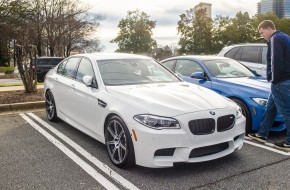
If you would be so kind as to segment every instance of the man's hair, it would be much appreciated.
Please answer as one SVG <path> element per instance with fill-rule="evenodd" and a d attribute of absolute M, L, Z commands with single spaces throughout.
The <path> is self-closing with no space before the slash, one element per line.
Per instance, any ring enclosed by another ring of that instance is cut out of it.
<path fill-rule="evenodd" d="M 275 25 L 271 20 L 266 20 L 262 21 L 259 25 L 258 28 L 259 31 L 262 27 L 262 29 L 272 28 L 270 29 L 276 30 Z"/>

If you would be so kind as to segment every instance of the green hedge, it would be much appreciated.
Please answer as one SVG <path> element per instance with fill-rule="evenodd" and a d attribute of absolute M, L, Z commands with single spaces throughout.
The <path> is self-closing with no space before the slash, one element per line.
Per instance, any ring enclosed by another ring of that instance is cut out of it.
<path fill-rule="evenodd" d="M 14 67 L 0 67 L 0 72 L 3 73 L 8 74 L 12 74 L 14 71 Z"/>

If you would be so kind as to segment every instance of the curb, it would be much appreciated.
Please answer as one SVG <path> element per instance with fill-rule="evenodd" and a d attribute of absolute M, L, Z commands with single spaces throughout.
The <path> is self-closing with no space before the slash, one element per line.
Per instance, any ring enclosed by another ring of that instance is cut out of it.
<path fill-rule="evenodd" d="M 23 111 L 37 109 L 44 109 L 45 107 L 45 101 L 38 101 L 36 102 L 26 102 L 22 103 L 8 104 L 0 104 L 0 113 L 7 112 L 12 112 Z"/>

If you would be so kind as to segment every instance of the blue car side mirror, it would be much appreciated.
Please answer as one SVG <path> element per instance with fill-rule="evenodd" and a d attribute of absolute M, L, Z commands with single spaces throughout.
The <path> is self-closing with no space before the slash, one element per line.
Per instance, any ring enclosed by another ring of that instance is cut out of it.
<path fill-rule="evenodd" d="M 195 72 L 191 74 L 191 78 L 200 79 L 205 80 L 208 78 L 206 77 L 205 77 L 203 72 Z"/>

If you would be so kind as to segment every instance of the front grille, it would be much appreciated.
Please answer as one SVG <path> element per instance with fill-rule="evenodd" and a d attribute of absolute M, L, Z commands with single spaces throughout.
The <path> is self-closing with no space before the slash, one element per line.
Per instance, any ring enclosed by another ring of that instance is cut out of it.
<path fill-rule="evenodd" d="M 164 149 L 159 149 L 155 151 L 154 156 L 173 156 L 175 149 L 176 148 L 166 148 Z"/>
<path fill-rule="evenodd" d="M 204 135 L 213 133 L 215 129 L 215 120 L 211 118 L 205 118 L 207 119 L 203 119 L 193 120 L 189 121 L 189 128 L 192 134 L 197 135 Z"/>
<path fill-rule="evenodd" d="M 217 131 L 220 132 L 228 130 L 232 128 L 233 128 L 233 127 L 235 123 L 235 117 L 232 113 L 231 115 L 227 115 L 219 117 L 217 120 Z"/>
<path fill-rule="evenodd" d="M 203 147 L 197 148 L 192 150 L 189 156 L 189 158 L 193 158 L 206 156 L 210 155 L 226 150 L 229 146 L 228 142 L 224 142 L 226 143 L 222 143 L 214 145 Z"/>

